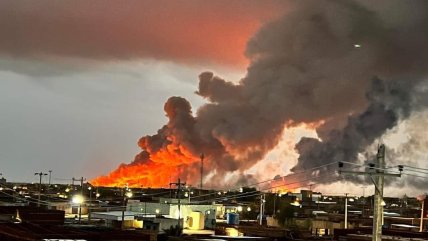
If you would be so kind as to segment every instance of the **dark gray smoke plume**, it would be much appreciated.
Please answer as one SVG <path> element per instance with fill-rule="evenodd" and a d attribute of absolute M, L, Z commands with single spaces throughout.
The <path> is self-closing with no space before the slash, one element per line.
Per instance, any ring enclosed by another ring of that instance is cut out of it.
<path fill-rule="evenodd" d="M 357 161 L 357 155 L 387 130 L 395 126 L 400 118 L 407 118 L 414 104 L 414 86 L 426 77 L 428 58 L 428 32 L 426 26 L 428 14 L 427 2 L 420 1 L 404 6 L 398 1 L 382 2 L 385 9 L 392 12 L 382 12 L 381 2 L 361 4 L 353 1 L 297 1 L 291 3 L 289 12 L 280 20 L 265 26 L 248 44 L 247 54 L 253 61 L 248 70 L 248 74 L 238 85 L 234 85 L 208 73 L 201 74 L 199 94 L 213 103 L 202 107 L 198 112 L 198 127 L 203 139 L 213 142 L 220 142 L 226 153 L 231 153 L 234 158 L 230 163 L 216 159 L 220 168 L 230 171 L 229 164 L 237 164 L 244 169 L 254 164 L 269 150 L 275 145 L 284 126 L 302 122 L 311 122 L 326 119 L 326 125 L 320 128 L 319 134 L 323 141 L 305 138 L 298 144 L 297 149 L 301 155 L 293 171 L 298 171 L 339 160 Z M 342 125 L 344 129 L 332 130 L 336 123 Z M 403 21 L 396 20 L 398 12 Z"/>
<path fill-rule="evenodd" d="M 251 61 L 247 74 L 238 84 L 229 82 L 207 71 L 201 74 L 197 93 L 209 102 L 197 110 L 197 116 L 193 117 L 188 102 L 179 98 L 169 99 L 165 108 L 170 121 L 155 135 L 140 139 L 140 146 L 152 156 L 173 141 L 177 147 L 174 152 L 179 154 L 183 147 L 196 157 L 205 152 L 207 169 L 211 174 L 211 182 L 219 185 L 227 173 L 245 171 L 262 159 L 278 142 L 284 128 L 303 122 L 316 122 L 323 120 L 327 123 L 318 130 L 321 141 L 304 137 L 296 147 L 300 154 L 299 163 L 291 170 L 298 171 L 339 160 L 355 162 L 358 155 L 377 138 L 396 125 L 400 119 L 407 118 L 418 100 L 414 98 L 415 86 L 425 79 L 428 72 L 428 1 L 410 1 L 405 4 L 401 1 L 387 1 L 313 0 L 313 1 L 288 1 L 287 13 L 280 19 L 264 26 L 248 43 L 246 54 Z M 196 179 L 197 163 L 191 162 L 181 169 L 191 181 Z"/>
<path fill-rule="evenodd" d="M 375 78 L 372 82 L 370 90 L 366 93 L 366 97 L 369 103 L 367 109 L 360 114 L 349 117 L 346 126 L 342 129 L 332 130 L 322 141 L 312 138 L 302 138 L 296 147 L 300 155 L 298 163 L 292 170 L 296 172 L 336 161 L 355 162 L 358 160 L 358 154 L 364 152 L 366 148 L 387 131 L 397 125 L 398 120 L 408 118 L 413 106 L 417 106 L 414 97 L 415 93 L 414 88 L 417 81 L 385 81 Z M 336 166 L 329 166 L 324 169 L 338 168 Z"/>

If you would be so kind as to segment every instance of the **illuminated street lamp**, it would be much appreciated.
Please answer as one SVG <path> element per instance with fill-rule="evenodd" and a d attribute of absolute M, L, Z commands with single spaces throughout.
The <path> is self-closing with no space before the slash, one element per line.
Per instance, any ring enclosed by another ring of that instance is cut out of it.
<path fill-rule="evenodd" d="M 242 212 L 243 211 L 243 207 L 242 206 L 238 206 L 237 209 L 238 212 Z"/>
<path fill-rule="evenodd" d="M 133 193 L 129 191 L 130 192 L 126 192 L 126 194 L 125 194 L 127 198 L 131 198 L 133 195 Z"/>
<path fill-rule="evenodd" d="M 74 195 L 72 198 L 72 203 L 75 204 L 81 204 L 85 201 L 84 200 L 83 196 L 79 195 Z"/>
<path fill-rule="evenodd" d="M 72 198 L 72 203 L 74 204 L 78 204 L 79 206 L 79 216 L 78 219 L 80 224 L 81 221 L 81 206 L 84 201 L 84 199 L 82 195 L 74 195 Z"/>

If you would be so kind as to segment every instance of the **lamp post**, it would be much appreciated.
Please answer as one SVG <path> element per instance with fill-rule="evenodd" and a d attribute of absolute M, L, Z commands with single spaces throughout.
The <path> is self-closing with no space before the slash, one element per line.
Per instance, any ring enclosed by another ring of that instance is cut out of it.
<path fill-rule="evenodd" d="M 345 214 L 344 213 L 345 217 L 344 215 L 345 218 L 344 223 L 344 229 L 348 229 L 348 193 L 345 193 L 345 212 L 344 210 Z"/>
<path fill-rule="evenodd" d="M 88 210 L 88 224 L 91 220 L 91 214 L 92 198 L 92 187 L 90 186 L 88 187 L 89 193 L 89 202 L 87 206 Z"/>
<path fill-rule="evenodd" d="M 249 205 L 246 210 L 247 210 L 247 222 L 249 222 L 249 216 L 250 214 L 249 213 L 251 212 L 251 208 Z"/>
<path fill-rule="evenodd" d="M 126 228 L 125 227 L 125 222 L 124 224 L 125 218 L 125 213 L 127 206 L 127 200 L 133 196 L 133 194 L 128 188 L 127 186 L 126 189 L 127 190 L 124 194 L 123 200 L 123 204 L 124 208 L 123 206 L 122 217 L 122 229 Z"/>
<path fill-rule="evenodd" d="M 81 222 L 81 206 L 84 201 L 84 199 L 82 195 L 74 195 L 72 198 L 72 203 L 80 205 L 79 206 L 79 215 L 78 220 L 80 224 Z"/>

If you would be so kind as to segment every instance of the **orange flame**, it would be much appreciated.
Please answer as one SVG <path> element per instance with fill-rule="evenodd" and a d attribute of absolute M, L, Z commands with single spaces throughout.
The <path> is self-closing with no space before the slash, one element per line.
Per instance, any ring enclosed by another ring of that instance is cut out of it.
<path fill-rule="evenodd" d="M 289 193 L 294 191 L 295 190 L 288 185 L 287 185 L 284 177 L 276 179 L 275 179 L 270 182 L 270 184 L 271 192 L 275 193 L 280 194 L 280 195 Z"/>
<path fill-rule="evenodd" d="M 189 175 L 193 171 L 190 166 L 190 165 L 200 160 L 197 156 L 193 156 L 191 152 L 187 150 L 182 146 L 175 146 L 174 144 L 170 144 L 165 148 L 160 150 L 150 155 L 150 159 L 147 161 L 139 163 L 123 164 L 118 168 L 107 175 L 98 177 L 92 180 L 90 184 L 97 186 L 122 187 L 126 186 L 133 187 L 166 187 L 171 181 L 175 181 L 179 177 L 189 180 L 193 175 Z M 187 172 L 186 176 L 182 176 L 180 175 Z"/>

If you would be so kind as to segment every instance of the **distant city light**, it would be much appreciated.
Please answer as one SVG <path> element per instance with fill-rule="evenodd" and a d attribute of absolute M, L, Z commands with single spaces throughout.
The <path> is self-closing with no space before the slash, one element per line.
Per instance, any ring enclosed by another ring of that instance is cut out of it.
<path fill-rule="evenodd" d="M 360 48 L 362 46 L 359 44 L 354 44 L 355 49 L 356 48 Z"/>

